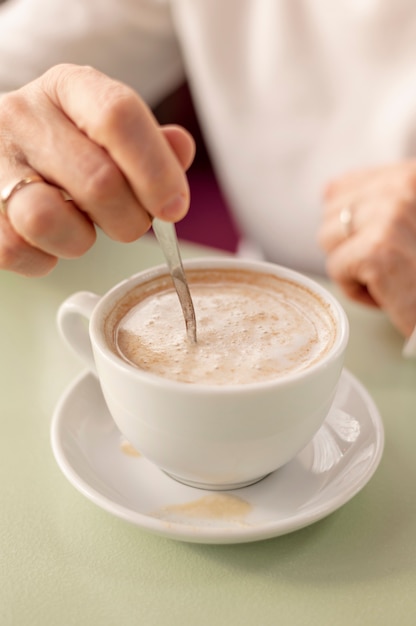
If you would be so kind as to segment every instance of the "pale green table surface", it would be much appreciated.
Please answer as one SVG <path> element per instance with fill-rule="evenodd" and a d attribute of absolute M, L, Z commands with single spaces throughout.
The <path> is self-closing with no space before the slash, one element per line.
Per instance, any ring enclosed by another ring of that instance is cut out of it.
<path fill-rule="evenodd" d="M 387 434 L 384 455 L 376 474 L 358 495 L 330 516 L 305 529 L 275 539 L 240 545 L 195 545 L 156 536 L 110 515 L 87 500 L 65 479 L 55 461 L 50 446 L 50 424 L 54 406 L 69 382 L 83 369 L 59 338 L 54 317 L 59 303 L 72 292 L 85 289 L 101 293 L 121 279 L 163 259 L 152 238 L 124 246 L 100 237 L 97 246 L 81 260 L 61 263 L 49 277 L 29 280 L 9 273 L 0 273 L 0 411 L 1 417 L 0 462 L 0 626 L 152 626 L 339 625 L 415 626 L 416 614 L 416 363 L 401 359 L 402 341 L 381 313 L 342 300 L 351 322 L 351 338 L 346 365 L 368 388 L 381 412 Z M 206 250 L 185 245 L 184 256 L 206 255 Z"/>

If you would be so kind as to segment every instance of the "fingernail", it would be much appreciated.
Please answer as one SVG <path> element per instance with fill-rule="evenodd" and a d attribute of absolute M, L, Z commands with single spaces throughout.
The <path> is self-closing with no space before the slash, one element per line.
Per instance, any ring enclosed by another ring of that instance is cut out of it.
<path fill-rule="evenodd" d="M 172 198 L 161 208 L 160 212 L 160 216 L 167 219 L 179 219 L 184 216 L 187 210 L 187 199 L 183 194 L 178 194 Z"/>

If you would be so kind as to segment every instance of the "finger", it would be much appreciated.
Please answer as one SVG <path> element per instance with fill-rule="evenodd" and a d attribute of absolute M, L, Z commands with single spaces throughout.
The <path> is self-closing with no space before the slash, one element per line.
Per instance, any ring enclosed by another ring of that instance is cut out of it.
<path fill-rule="evenodd" d="M 363 304 L 373 306 L 378 306 L 377 302 L 368 290 L 368 286 L 360 275 L 358 267 L 362 260 L 361 255 L 357 254 L 355 242 L 351 241 L 345 241 L 342 245 L 336 248 L 328 257 L 326 263 L 326 270 L 329 277 L 338 284 L 345 294 L 352 299 Z"/>
<path fill-rule="evenodd" d="M 48 107 L 48 115 L 36 115 L 36 111 L 43 101 L 39 96 L 39 90 L 32 87 L 33 93 L 29 103 L 20 93 L 14 94 L 8 101 L 8 105 L 11 110 L 16 109 L 20 111 L 20 121 L 18 127 L 14 129 L 15 139 L 23 156 L 19 155 L 18 161 L 27 160 L 33 169 L 42 174 L 45 179 L 55 185 L 65 189 L 74 200 L 76 206 L 113 239 L 125 242 L 135 240 L 149 229 L 151 222 L 148 212 L 142 207 L 122 173 L 106 151 L 94 143 L 71 122 L 56 106 Z"/>
<path fill-rule="evenodd" d="M 379 233 L 380 240 L 393 241 L 398 237 L 408 239 L 414 246 L 416 235 L 416 198 L 408 196 L 401 188 L 394 193 L 390 190 L 382 190 L 373 194 L 357 196 L 354 202 L 339 204 L 331 203 L 333 211 L 328 211 L 324 218 L 318 233 L 318 242 L 324 251 L 331 252 L 338 246 L 358 233 L 364 236 L 368 233 L 370 237 L 374 237 L 375 232 Z M 349 208 L 351 215 L 351 221 L 349 225 L 342 224 L 342 212 Z"/>
<path fill-rule="evenodd" d="M 6 217 L 0 215 L 0 269 L 5 270 L 12 271 L 28 277 L 38 277 L 46 275 L 55 267 L 58 260 L 57 258 L 31 246 L 26 242 L 16 233 Z"/>
<path fill-rule="evenodd" d="M 376 227 L 380 231 L 384 225 L 394 224 L 398 219 L 408 221 L 414 211 L 409 211 L 409 199 L 403 200 L 400 195 L 381 190 L 371 194 L 364 191 L 340 195 L 328 202 L 318 234 L 318 243 L 325 252 L 331 252 L 342 243 L 367 227 L 372 231 Z M 349 216 L 346 222 L 347 215 Z"/>
<path fill-rule="evenodd" d="M 96 238 L 95 228 L 88 217 L 76 208 L 73 202 L 65 201 L 61 191 L 55 187 L 44 183 L 38 183 L 21 189 L 9 199 L 7 213 L 10 224 L 18 235 L 33 247 L 50 255 L 62 258 L 76 258 L 85 253 L 93 244 Z"/>
<path fill-rule="evenodd" d="M 318 245 L 328 254 L 344 243 L 348 239 L 352 237 L 360 225 L 360 216 L 354 205 L 350 203 L 346 203 L 336 207 L 332 207 L 332 210 L 327 212 L 324 216 L 317 234 Z"/>
<path fill-rule="evenodd" d="M 105 150 L 124 175 L 139 202 L 148 213 L 165 219 L 178 220 L 186 214 L 189 206 L 189 187 L 182 167 L 149 109 L 133 90 L 122 84 L 112 80 L 92 68 L 65 66 L 65 73 L 56 69 L 51 75 L 55 88 L 52 92 L 52 99 L 90 140 Z"/>
<path fill-rule="evenodd" d="M 364 304 L 375 305 L 384 310 L 398 330 L 405 336 L 409 336 L 415 327 L 416 319 L 416 289 L 414 279 L 416 271 L 416 258 L 414 240 L 407 239 L 384 238 L 382 233 L 375 233 L 372 240 L 369 236 L 351 239 L 331 253 L 327 260 L 327 270 L 330 277 L 337 282 L 346 294 L 353 299 Z"/>
<path fill-rule="evenodd" d="M 377 303 L 389 316 L 392 322 L 404 336 L 409 336 L 415 327 L 416 321 L 416 287 L 414 278 L 416 274 L 416 242 L 414 234 L 407 230 L 391 231 L 386 235 L 382 230 L 367 252 L 368 256 L 362 264 L 358 275 L 362 277 L 362 281 L 366 284 L 369 292 Z"/>
<path fill-rule="evenodd" d="M 184 170 L 188 170 L 194 160 L 195 154 L 195 142 L 191 135 L 186 130 L 179 126 L 173 125 L 166 125 L 161 128 L 161 130 L 168 142 Z"/>

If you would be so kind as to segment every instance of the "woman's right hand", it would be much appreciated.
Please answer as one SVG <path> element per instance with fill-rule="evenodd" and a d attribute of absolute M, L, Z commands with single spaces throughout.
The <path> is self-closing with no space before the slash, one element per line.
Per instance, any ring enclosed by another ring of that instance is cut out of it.
<path fill-rule="evenodd" d="M 193 139 L 186 130 L 176 126 L 159 126 L 148 107 L 131 88 L 104 75 L 91 67 L 68 65 L 58 65 L 21 89 L 0 96 L 0 191 L 26 177 L 39 175 L 46 181 L 24 186 L 8 197 L 5 214 L 0 214 L 0 268 L 31 276 L 47 275 L 59 258 L 81 257 L 95 242 L 95 226 L 100 227 L 110 238 L 124 242 L 134 241 L 148 231 L 153 216 L 175 222 L 185 216 L 189 206 L 189 190 L 185 172 L 192 162 L 195 149 Z M 72 200 L 68 201 L 60 190 L 64 190 Z"/>

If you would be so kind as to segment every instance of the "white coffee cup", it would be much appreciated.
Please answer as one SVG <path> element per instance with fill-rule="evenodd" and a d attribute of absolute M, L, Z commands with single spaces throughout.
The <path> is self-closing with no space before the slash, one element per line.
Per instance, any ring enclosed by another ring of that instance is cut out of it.
<path fill-rule="evenodd" d="M 98 378 L 109 410 L 120 431 L 141 454 L 174 478 L 189 485 L 207 489 L 232 489 L 254 483 L 292 459 L 315 435 L 329 412 L 342 370 L 349 330 L 347 318 L 340 304 L 327 290 L 306 276 L 275 264 L 232 258 L 209 258 L 188 261 L 184 263 L 187 274 L 204 270 L 242 270 L 288 281 L 303 288 L 330 314 L 333 325 L 333 340 L 316 361 L 296 371 L 280 374 L 272 379 L 241 384 L 209 384 L 182 382 L 142 370 L 123 359 L 110 345 L 105 328 L 111 312 L 120 301 L 134 290 L 167 274 L 166 265 L 144 271 L 118 284 L 103 296 L 87 292 L 78 292 L 68 298 L 61 306 L 58 313 L 58 326 L 64 338 Z M 84 319 L 90 320 L 88 330 Z"/>

